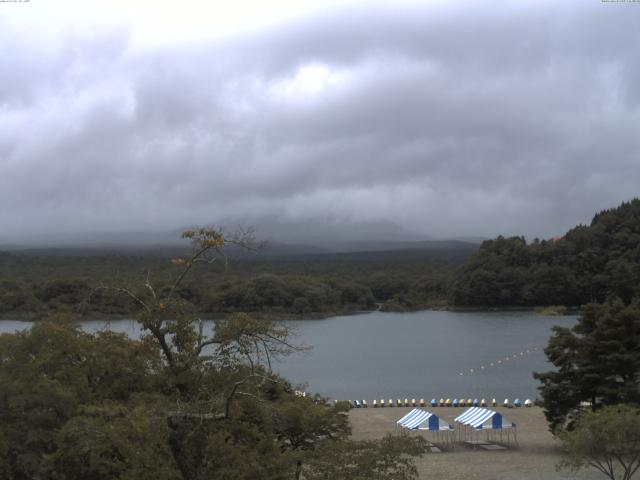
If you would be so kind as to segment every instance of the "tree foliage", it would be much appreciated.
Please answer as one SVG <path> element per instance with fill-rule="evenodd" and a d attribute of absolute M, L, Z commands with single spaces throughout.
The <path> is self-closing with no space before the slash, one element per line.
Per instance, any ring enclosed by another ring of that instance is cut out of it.
<path fill-rule="evenodd" d="M 5 454 L 1 455 L 0 464 L 7 474 L 3 478 L 13 479 L 56 478 L 45 476 L 45 472 L 55 472 L 61 449 L 68 445 L 84 417 L 85 425 L 98 422 L 97 405 L 105 412 L 110 409 L 109 405 L 126 405 L 135 412 L 135 408 L 142 400 L 141 394 L 161 389 L 157 373 L 162 361 L 157 352 L 144 343 L 131 341 L 122 335 L 108 332 L 89 334 L 81 331 L 75 325 L 59 322 L 40 322 L 29 330 L 12 335 L 6 334 L 0 335 L 0 383 L 3 387 L 0 391 L 0 438 L 4 439 Z M 100 443 L 87 443 L 88 439 L 76 434 L 76 438 L 94 453 L 74 448 L 68 451 L 83 457 L 76 464 L 96 464 L 98 469 L 104 455 L 92 449 L 101 449 Z M 69 466 L 67 478 L 84 478 Z M 103 426 L 111 424 L 105 420 L 106 414 L 102 417 Z M 110 477 L 86 477 L 91 478 L 114 478 Z M 121 444 L 126 449 L 131 445 Z M 96 405 L 93 410 L 86 408 Z"/>
<path fill-rule="evenodd" d="M 559 435 L 563 445 L 563 457 L 560 467 L 570 469 L 574 471 L 589 467 L 596 469 L 612 480 L 630 480 L 640 467 L 640 409 L 626 405 L 606 406 L 597 412 L 588 412 L 581 416 L 572 431 L 563 430 Z"/>
<path fill-rule="evenodd" d="M 555 366 L 556 370 L 533 375 L 543 383 L 540 388 L 547 418 L 552 430 L 571 422 L 579 412 L 581 402 L 589 402 L 593 407 L 623 403 L 640 403 L 640 308 L 640 301 L 636 300 L 627 305 L 617 297 L 602 304 L 590 304 L 585 307 L 576 325 L 572 328 L 556 327 L 545 352 L 550 362 Z"/>
<path fill-rule="evenodd" d="M 344 440 L 340 442 L 333 442 L 325 444 L 311 460 L 304 471 L 304 478 L 310 480 L 415 480 L 419 477 L 417 469 L 410 456 L 423 455 L 427 450 L 427 442 L 421 437 L 413 437 L 406 435 L 388 435 L 380 441 L 358 441 Z"/>
<path fill-rule="evenodd" d="M 640 199 L 635 199 L 616 208 L 597 213 L 589 226 L 578 226 L 566 233 L 565 237 L 541 241 L 536 239 L 528 245 L 523 237 L 499 238 L 483 243 L 479 251 L 472 255 L 456 273 L 451 289 L 452 302 L 459 305 L 485 305 L 489 306 L 512 305 L 527 306 L 560 304 L 576 306 L 591 302 L 602 302 L 607 296 L 616 295 L 628 303 L 634 296 L 640 295 Z"/>

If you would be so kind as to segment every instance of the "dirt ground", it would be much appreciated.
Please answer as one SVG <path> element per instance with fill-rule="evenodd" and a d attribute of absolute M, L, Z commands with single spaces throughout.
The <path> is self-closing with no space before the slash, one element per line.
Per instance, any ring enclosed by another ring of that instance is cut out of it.
<path fill-rule="evenodd" d="M 558 472 L 555 467 L 559 460 L 558 443 L 549 432 L 542 410 L 538 407 L 511 409 L 497 407 L 492 409 L 499 411 L 509 421 L 517 423 L 517 447 L 513 444 L 506 450 L 494 451 L 476 450 L 463 444 L 456 444 L 455 448 L 444 450 L 440 453 L 430 453 L 416 461 L 422 479 L 507 480 L 518 480 L 603 479 L 603 475 L 596 471 L 586 470 L 574 473 L 565 470 Z M 350 413 L 350 420 L 353 430 L 353 438 L 358 440 L 379 438 L 388 433 L 398 432 L 396 421 L 410 411 L 409 407 L 375 408 L 353 409 Z M 425 407 L 452 425 L 455 417 L 465 410 L 465 408 Z M 429 433 L 413 431 L 411 435 L 423 435 L 431 440 Z M 506 436 L 502 437 L 506 445 Z"/>

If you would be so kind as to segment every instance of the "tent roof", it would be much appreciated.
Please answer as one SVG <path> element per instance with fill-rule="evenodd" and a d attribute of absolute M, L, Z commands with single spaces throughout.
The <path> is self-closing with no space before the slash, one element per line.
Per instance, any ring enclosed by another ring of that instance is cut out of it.
<path fill-rule="evenodd" d="M 397 421 L 398 424 L 403 425 L 404 422 L 408 420 L 419 412 L 423 412 L 422 411 L 421 409 L 414 408 L 407 414 Z"/>
<path fill-rule="evenodd" d="M 505 421 L 500 413 L 488 409 L 477 407 L 471 407 L 453 420 L 457 422 L 476 428 L 502 428 L 515 427 L 515 424 L 511 423 Z M 490 425 L 484 425 L 491 419 L 493 419 Z"/>
<path fill-rule="evenodd" d="M 448 424 L 444 427 L 440 424 L 440 420 L 438 416 L 430 412 L 419 409 L 413 409 L 413 410 L 396 422 L 401 426 L 408 429 L 442 430 L 447 430 L 451 428 Z M 420 428 L 423 423 L 428 422 L 428 427 Z"/>
<path fill-rule="evenodd" d="M 410 429 L 416 428 L 422 423 L 427 420 L 432 414 L 429 412 L 419 409 L 415 408 L 406 415 L 396 422 L 401 426 Z"/>

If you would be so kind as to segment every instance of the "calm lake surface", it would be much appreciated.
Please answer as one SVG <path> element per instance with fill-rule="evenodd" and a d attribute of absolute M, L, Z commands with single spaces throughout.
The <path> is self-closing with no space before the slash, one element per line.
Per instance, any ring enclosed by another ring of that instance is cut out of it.
<path fill-rule="evenodd" d="M 390 313 L 376 312 L 317 320 L 286 321 L 297 331 L 297 341 L 314 347 L 310 352 L 292 355 L 274 367 L 293 382 L 307 383 L 305 390 L 338 399 L 356 399 L 423 398 L 496 398 L 501 401 L 505 398 L 536 398 L 538 383 L 532 377 L 533 371 L 545 371 L 551 369 L 542 350 L 547 343 L 553 325 L 571 326 L 577 321 L 575 316 L 551 317 L 537 315 L 531 312 L 460 312 L 422 311 L 407 313 Z M 107 323 L 103 321 L 88 321 L 81 324 L 86 331 L 95 331 L 107 328 L 137 337 L 141 331 L 135 321 L 119 320 Z M 0 321 L 0 332 L 11 332 L 30 327 L 26 322 Z"/>

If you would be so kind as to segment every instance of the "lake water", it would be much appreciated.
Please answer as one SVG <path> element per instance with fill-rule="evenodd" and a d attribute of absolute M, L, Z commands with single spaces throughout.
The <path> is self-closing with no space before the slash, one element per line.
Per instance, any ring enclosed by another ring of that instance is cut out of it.
<path fill-rule="evenodd" d="M 424 398 L 498 398 L 536 398 L 538 382 L 532 378 L 533 371 L 545 371 L 551 368 L 542 350 L 547 343 L 553 325 L 571 326 L 577 321 L 575 316 L 551 317 L 536 315 L 531 312 L 463 312 L 422 311 L 407 313 L 392 313 L 376 312 L 317 320 L 291 321 L 286 323 L 296 329 L 298 342 L 314 347 L 309 353 L 292 355 L 274 367 L 291 381 L 309 384 L 306 390 L 339 399 L 355 399 Z M 82 324 L 87 331 L 96 331 L 106 327 L 137 337 L 141 331 L 134 321 L 120 320 L 107 323 L 103 321 L 89 321 Z M 0 332 L 8 332 L 29 327 L 28 322 L 0 321 Z"/>

